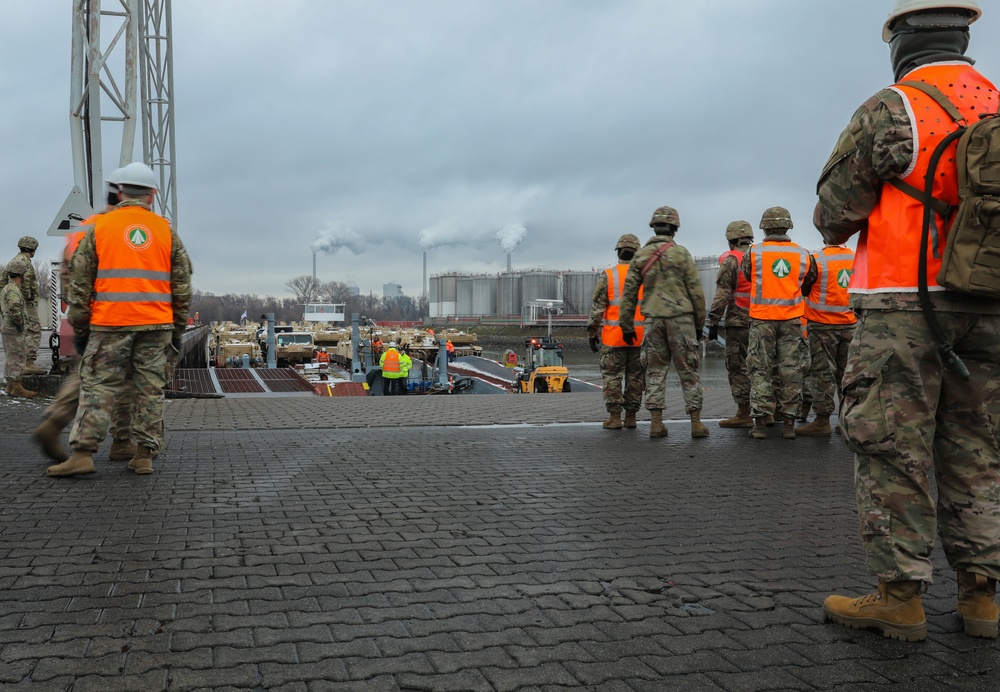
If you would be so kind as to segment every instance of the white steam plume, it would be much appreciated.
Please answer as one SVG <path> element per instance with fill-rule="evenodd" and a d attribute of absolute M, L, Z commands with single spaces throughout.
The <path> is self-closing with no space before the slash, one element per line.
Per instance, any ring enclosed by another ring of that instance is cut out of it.
<path fill-rule="evenodd" d="M 459 245 L 469 242 L 473 239 L 473 234 L 465 232 L 456 225 L 449 222 L 440 222 L 419 232 L 418 241 L 422 249 L 427 250 L 437 247 Z"/>
<path fill-rule="evenodd" d="M 509 253 L 514 251 L 523 240 L 527 233 L 525 226 L 516 222 L 515 224 L 510 224 L 497 231 L 496 236 L 499 241 L 503 251 Z"/>
<path fill-rule="evenodd" d="M 312 253 L 333 253 L 342 248 L 346 248 L 355 255 L 362 254 L 367 244 L 365 240 L 360 234 L 353 230 L 345 227 L 325 229 L 319 231 L 317 238 L 311 245 Z"/>

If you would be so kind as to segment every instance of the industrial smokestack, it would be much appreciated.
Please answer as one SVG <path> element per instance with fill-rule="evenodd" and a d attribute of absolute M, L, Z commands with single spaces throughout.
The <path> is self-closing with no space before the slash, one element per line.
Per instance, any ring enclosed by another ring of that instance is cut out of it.
<path fill-rule="evenodd" d="M 312 271 L 312 277 L 315 283 L 317 276 L 317 253 L 313 251 L 312 258 L 313 262 Z"/>
<path fill-rule="evenodd" d="M 507 272 L 508 274 L 512 273 L 512 253 L 508 252 L 507 255 Z"/>
<path fill-rule="evenodd" d="M 425 300 L 428 298 L 427 287 L 427 252 L 428 251 L 424 250 L 423 255 L 423 271 L 422 292 L 422 296 Z"/>

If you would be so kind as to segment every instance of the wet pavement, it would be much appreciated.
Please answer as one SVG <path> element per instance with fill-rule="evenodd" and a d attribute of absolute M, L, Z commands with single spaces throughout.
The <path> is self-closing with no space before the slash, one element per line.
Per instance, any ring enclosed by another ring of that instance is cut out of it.
<path fill-rule="evenodd" d="M 750 441 L 741 430 L 721 430 L 713 420 L 733 413 L 727 390 L 714 386 L 705 391 L 711 437 L 692 441 L 686 421 L 672 421 L 667 439 L 649 440 L 646 415 L 637 430 L 605 432 L 600 394 L 171 400 L 166 403 L 167 446 L 151 476 L 136 476 L 100 451 L 94 476 L 73 480 L 45 478 L 45 462 L 29 439 L 45 402 L 0 400 L 0 687 L 37 690 L 275 689 L 280 690 L 997 690 L 1000 665 L 997 642 L 965 638 L 954 610 L 954 578 L 936 549 L 937 580 L 924 597 L 930 629 L 927 642 L 908 644 L 824 623 L 820 603 L 830 591 L 861 594 L 872 587 L 858 536 L 850 457 L 840 438 Z M 668 415 L 679 419 L 682 408 L 676 388 L 669 396 Z"/>

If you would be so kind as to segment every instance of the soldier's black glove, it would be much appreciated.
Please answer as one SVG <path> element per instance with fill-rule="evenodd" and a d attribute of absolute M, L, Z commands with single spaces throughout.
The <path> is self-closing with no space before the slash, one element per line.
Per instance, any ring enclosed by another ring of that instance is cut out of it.
<path fill-rule="evenodd" d="M 598 342 L 598 338 L 595 336 L 589 338 L 589 344 L 590 348 L 593 353 L 597 353 L 601 350 Z"/>
<path fill-rule="evenodd" d="M 624 330 L 622 331 L 623 339 L 627 345 L 633 345 L 637 338 L 637 333 L 633 330 Z"/>
<path fill-rule="evenodd" d="M 83 356 L 85 352 L 89 339 L 89 333 L 84 334 L 74 334 L 73 339 L 74 347 L 78 355 Z"/>
<path fill-rule="evenodd" d="M 709 327 L 708 340 L 713 341 L 718 339 L 718 325 L 713 325 Z"/>

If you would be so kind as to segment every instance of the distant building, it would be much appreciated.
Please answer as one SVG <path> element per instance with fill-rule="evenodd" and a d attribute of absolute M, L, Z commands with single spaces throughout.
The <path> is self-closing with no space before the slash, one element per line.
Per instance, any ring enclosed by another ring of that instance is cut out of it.
<path fill-rule="evenodd" d="M 394 298 L 401 297 L 403 294 L 401 285 L 394 283 L 385 283 L 383 286 L 383 298 Z"/>
<path fill-rule="evenodd" d="M 349 295 L 356 296 L 360 296 L 360 288 L 355 285 L 348 285 L 347 289 Z"/>

